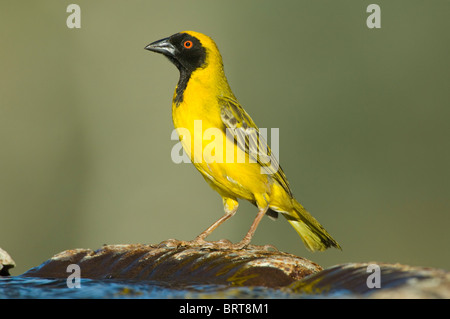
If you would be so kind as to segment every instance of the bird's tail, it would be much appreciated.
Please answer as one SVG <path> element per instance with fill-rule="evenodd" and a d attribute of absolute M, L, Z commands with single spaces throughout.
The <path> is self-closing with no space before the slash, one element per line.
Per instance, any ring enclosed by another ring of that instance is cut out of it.
<path fill-rule="evenodd" d="M 305 245 L 309 250 L 314 251 L 322 251 L 328 248 L 333 247 L 342 250 L 340 246 L 319 223 L 310 213 L 303 208 L 304 207 L 293 198 L 294 210 L 289 214 L 282 214 L 294 228 L 300 236 Z"/>

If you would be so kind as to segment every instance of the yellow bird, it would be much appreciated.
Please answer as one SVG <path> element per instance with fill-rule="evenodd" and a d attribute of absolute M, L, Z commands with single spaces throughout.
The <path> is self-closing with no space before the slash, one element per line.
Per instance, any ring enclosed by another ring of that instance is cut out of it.
<path fill-rule="evenodd" d="M 243 239 L 231 247 L 239 249 L 248 246 L 259 223 L 265 214 L 275 219 L 280 212 L 296 230 L 306 246 L 311 251 L 324 250 L 332 246 L 341 249 L 339 245 L 318 222 L 294 199 L 285 175 L 267 144 L 259 133 L 259 129 L 234 96 L 225 76 L 221 55 L 214 41 L 206 35 L 191 31 L 184 31 L 147 45 L 145 49 L 163 54 L 179 69 L 180 77 L 173 96 L 172 109 L 173 122 L 185 151 L 189 156 L 192 162 L 212 188 L 218 192 L 222 198 L 225 214 L 190 243 L 201 245 L 205 243 L 205 238 L 213 232 L 217 227 L 235 214 L 238 208 L 238 199 L 248 200 L 258 208 L 258 213 L 248 232 Z"/>

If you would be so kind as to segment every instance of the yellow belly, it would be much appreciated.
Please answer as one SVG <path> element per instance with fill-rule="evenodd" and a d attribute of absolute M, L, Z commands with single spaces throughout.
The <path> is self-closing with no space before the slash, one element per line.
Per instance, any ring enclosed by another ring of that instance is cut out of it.
<path fill-rule="evenodd" d="M 220 114 L 212 114 L 210 110 L 203 110 L 201 116 L 187 109 L 187 104 L 181 103 L 178 107 L 174 107 L 173 112 L 173 120 L 184 149 L 194 165 L 202 174 L 212 187 L 224 197 L 235 197 L 245 199 L 253 202 L 257 201 L 258 194 L 268 197 L 271 192 L 271 186 L 272 182 L 270 176 L 262 174 L 260 165 L 257 163 L 251 163 L 248 154 L 238 147 L 235 142 L 226 136 L 223 125 L 220 119 Z"/>

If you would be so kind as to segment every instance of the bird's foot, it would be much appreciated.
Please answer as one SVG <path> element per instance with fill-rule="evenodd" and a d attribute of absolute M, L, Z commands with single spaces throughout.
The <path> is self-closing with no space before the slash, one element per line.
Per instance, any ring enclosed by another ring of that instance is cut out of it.
<path fill-rule="evenodd" d="M 182 241 L 175 239 L 169 239 L 159 243 L 157 246 L 159 248 L 177 248 L 181 246 L 185 246 L 187 242 L 186 241 Z"/>
<path fill-rule="evenodd" d="M 217 249 L 223 250 L 226 249 L 235 249 L 230 241 L 226 239 L 222 239 L 217 241 L 206 241 L 204 238 L 198 237 L 193 240 L 186 243 L 190 246 L 202 248 Z"/>
<path fill-rule="evenodd" d="M 207 241 L 202 238 L 197 237 L 193 240 L 189 241 L 185 241 L 174 239 L 169 239 L 162 242 L 158 244 L 158 247 L 163 248 L 178 248 L 183 247 L 190 248 L 188 247 L 204 249 L 227 250 L 238 250 L 245 249 L 252 250 L 279 251 L 276 247 L 272 245 L 251 245 L 246 241 L 242 241 L 234 244 L 230 241 L 226 239 L 222 239 L 217 241 Z"/>
<path fill-rule="evenodd" d="M 224 239 L 217 241 L 207 241 L 200 237 L 198 237 L 190 241 L 186 241 L 174 239 L 169 239 L 162 242 L 157 245 L 157 247 L 162 248 L 178 248 L 183 247 L 188 248 L 192 247 L 193 248 L 199 248 L 222 249 L 237 249 L 233 245 L 229 240 Z"/>

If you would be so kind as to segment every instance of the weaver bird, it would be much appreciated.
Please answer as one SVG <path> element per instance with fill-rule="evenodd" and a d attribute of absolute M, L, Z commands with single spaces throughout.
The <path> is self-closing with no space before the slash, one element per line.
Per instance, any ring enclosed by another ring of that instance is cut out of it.
<path fill-rule="evenodd" d="M 238 131 L 259 133 L 258 127 L 236 99 L 225 76 L 221 55 L 214 41 L 206 35 L 191 31 L 184 31 L 146 45 L 145 49 L 163 54 L 179 69 L 180 77 L 172 100 L 172 115 L 174 125 L 184 149 L 197 169 L 212 188 L 218 192 L 222 198 L 225 214 L 190 243 L 200 245 L 206 243 L 205 238 L 213 232 L 217 227 L 235 214 L 238 208 L 238 199 L 248 200 L 258 208 L 258 212 L 248 232 L 240 242 L 231 246 L 238 249 L 248 246 L 258 225 L 265 214 L 275 219 L 280 212 L 298 233 L 308 249 L 312 251 L 322 251 L 332 246 L 340 249 L 339 245 L 318 222 L 315 218 L 311 216 L 293 196 L 285 175 L 267 144 L 259 134 L 250 134 L 244 138 L 237 138 Z M 217 141 L 223 148 L 223 153 L 203 152 L 207 140 L 204 135 L 205 131 L 212 128 L 218 129 L 222 136 L 216 136 Z M 195 138 L 200 135 L 201 147 L 196 149 L 191 138 L 183 138 L 186 132 Z M 261 146 L 266 150 L 269 161 L 254 147 L 249 144 Z M 235 158 L 245 158 L 245 161 L 228 161 L 226 155 L 231 153 Z M 227 130 L 231 130 L 235 135 L 227 134 Z"/>

